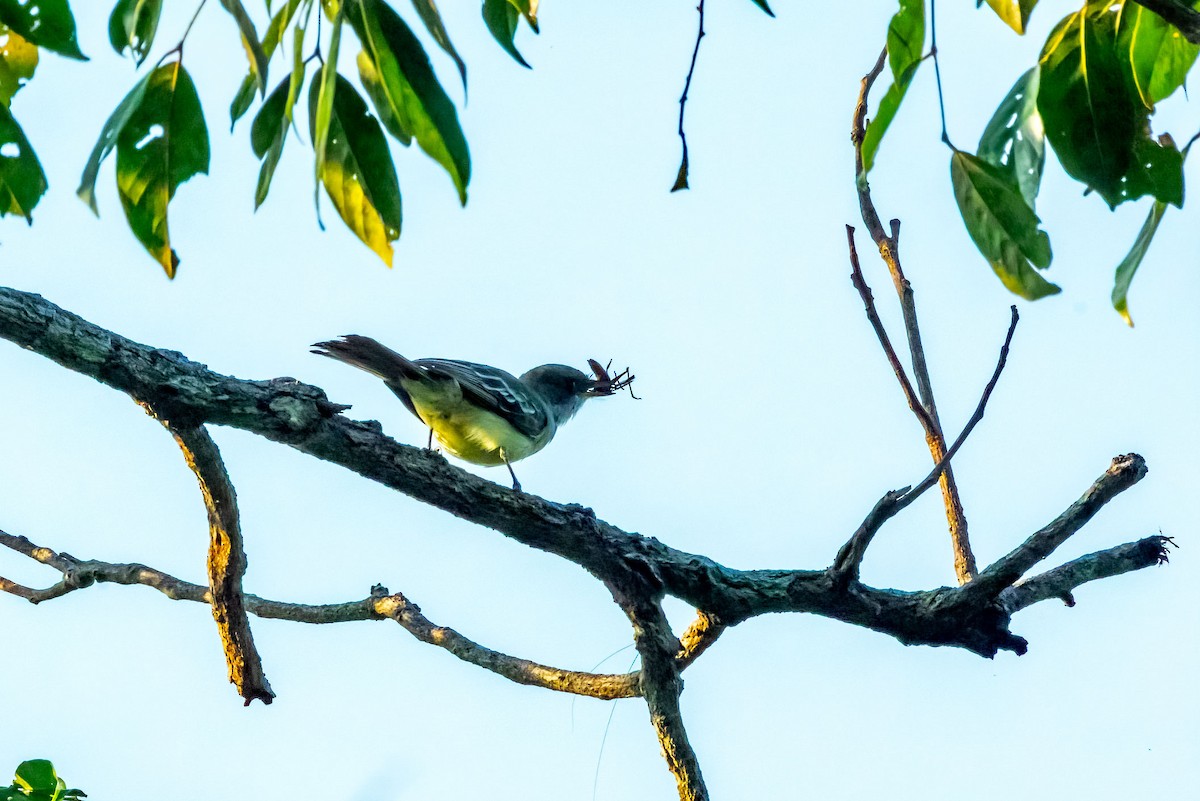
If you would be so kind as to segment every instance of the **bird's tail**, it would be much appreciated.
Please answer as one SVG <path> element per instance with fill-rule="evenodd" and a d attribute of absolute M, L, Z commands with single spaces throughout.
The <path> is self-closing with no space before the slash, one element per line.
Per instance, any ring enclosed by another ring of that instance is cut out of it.
<path fill-rule="evenodd" d="M 339 339 L 316 343 L 312 347 L 312 353 L 335 359 L 371 373 L 390 383 L 398 382 L 402 378 L 417 379 L 423 377 L 423 370 L 412 361 L 369 337 L 358 335 L 346 335 Z"/>

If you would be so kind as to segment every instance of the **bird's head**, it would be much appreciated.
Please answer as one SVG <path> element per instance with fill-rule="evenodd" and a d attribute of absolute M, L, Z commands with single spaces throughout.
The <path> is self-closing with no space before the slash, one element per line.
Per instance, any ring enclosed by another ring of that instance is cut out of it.
<path fill-rule="evenodd" d="M 557 422 L 562 423 L 574 415 L 588 398 L 609 395 L 628 387 L 634 378 L 627 370 L 610 377 L 606 369 L 594 360 L 588 360 L 596 377 L 591 377 L 573 367 L 557 364 L 543 365 L 532 369 L 521 376 L 521 380 L 546 399 L 554 411 Z"/>

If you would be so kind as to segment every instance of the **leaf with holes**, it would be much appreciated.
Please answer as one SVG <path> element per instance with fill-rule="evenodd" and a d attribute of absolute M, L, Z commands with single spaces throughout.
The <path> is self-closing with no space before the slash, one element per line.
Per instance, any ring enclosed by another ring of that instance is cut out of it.
<path fill-rule="evenodd" d="M 319 176 L 330 198 L 346 225 L 390 267 L 394 256 L 391 243 L 399 237 L 402 219 L 401 197 L 398 181 L 385 136 L 377 120 L 369 113 L 366 104 L 348 80 L 338 74 L 329 121 L 323 166 Z M 319 105 L 323 94 L 319 82 L 314 78 L 309 93 L 311 132 L 315 142 Z"/>
<path fill-rule="evenodd" d="M 13 30 L 33 44 L 78 60 L 88 60 L 80 50 L 76 37 L 76 24 L 67 0 L 0 0 L 0 22 Z"/>
<path fill-rule="evenodd" d="M 434 0 L 412 0 L 414 7 L 430 35 L 434 40 L 451 58 L 455 62 L 461 78 L 465 93 L 467 86 L 466 66 L 451 42 Z"/>
<path fill-rule="evenodd" d="M 168 221 L 168 206 L 180 184 L 197 174 L 207 173 L 210 153 L 207 131 L 200 103 L 192 80 L 178 61 L 159 66 L 148 75 L 145 91 L 116 137 L 116 168 L 118 192 L 131 230 L 147 250 L 162 266 L 169 277 L 173 279 L 179 260 L 171 246 Z"/>
<path fill-rule="evenodd" d="M 1132 280 L 1147 252 L 1163 216 L 1167 209 L 1167 204 L 1157 201 L 1153 205 L 1147 219 L 1138 234 L 1130 251 L 1116 269 L 1112 297 L 1112 305 L 1130 327 L 1134 325 L 1128 310 L 1127 297 Z"/>
<path fill-rule="evenodd" d="M 1118 14 L 1112 13 L 1110 2 L 1087 7 L 1065 18 L 1050 36 L 1042 51 L 1038 109 L 1044 121 L 1047 136 L 1067 174 L 1096 190 L 1111 207 L 1150 193 L 1159 201 L 1182 205 L 1182 156 L 1171 142 L 1156 142 L 1149 137 L 1149 113 L 1132 79 L 1128 52 L 1119 47 L 1117 34 Z"/>
<path fill-rule="evenodd" d="M 1169 96 L 1184 84 L 1187 74 L 1196 60 L 1200 47 L 1186 40 L 1177 28 L 1167 23 L 1155 13 L 1131 2 L 1120 7 L 1117 31 L 1118 46 L 1128 57 L 1134 82 L 1145 106 L 1151 109 L 1159 102 Z"/>
<path fill-rule="evenodd" d="M 0 103 L 8 107 L 13 96 L 32 78 L 39 61 L 38 48 L 14 32 L 0 24 Z"/>
<path fill-rule="evenodd" d="M 1017 186 L 1029 207 L 1033 210 L 1039 190 L 1045 159 L 1044 127 L 1037 109 L 1037 101 L 1040 71 L 1036 66 L 1020 77 L 999 106 L 981 136 L 977 156 L 995 167 L 1011 182 Z"/>
<path fill-rule="evenodd" d="M 1026 31 L 1028 21 L 1033 9 L 1037 5 L 1037 0 L 987 0 L 988 4 L 1000 19 L 1008 25 L 1017 33 L 1023 35 Z M 976 0 L 977 9 L 981 4 L 983 0 Z"/>
<path fill-rule="evenodd" d="M 364 48 L 368 50 L 377 69 L 382 92 L 402 129 L 410 133 L 424 151 L 447 170 L 455 185 L 461 203 L 465 205 L 470 174 L 470 156 L 454 106 L 437 80 L 426 54 L 411 30 L 389 6 L 379 0 L 359 0 L 350 11 L 350 20 Z M 530 5 L 536 12 L 536 2 Z"/>
<path fill-rule="evenodd" d="M 995 167 L 972 155 L 960 151 L 953 154 L 951 162 L 951 177 L 957 203 L 968 232 L 997 275 L 1009 290 L 1029 300 L 1034 300 L 1060 292 L 1060 288 L 1044 279 L 1033 267 L 1046 269 L 1053 258 L 1048 235 L 1039 228 L 1040 221 L 1016 188 Z"/>
<path fill-rule="evenodd" d="M 505 51 L 524 67 L 531 68 L 515 47 L 515 37 L 521 12 L 508 0 L 484 0 L 482 7 L 482 15 L 489 32 Z"/>
<path fill-rule="evenodd" d="M 0 105 L 0 215 L 17 214 L 32 222 L 31 212 L 46 191 L 47 180 L 35 153 L 20 127 L 5 105 Z"/>
<path fill-rule="evenodd" d="M 881 141 L 899 109 L 917 69 L 921 62 L 925 33 L 924 0 L 900 0 L 899 9 L 890 21 L 887 36 L 887 48 L 890 66 L 893 73 L 893 82 L 881 100 L 875 114 L 868 123 L 861 146 L 864 172 L 870 173 Z"/>
<path fill-rule="evenodd" d="M 128 49 L 139 66 L 145 59 L 153 44 L 162 9 L 162 0 L 119 0 L 111 13 L 109 23 L 109 36 L 111 45 L 118 54 L 122 54 Z"/>
<path fill-rule="evenodd" d="M 234 19 L 239 29 L 244 47 L 250 64 L 250 70 L 256 85 L 265 98 L 266 92 L 266 83 L 268 71 L 268 58 L 261 43 L 254 25 L 240 0 L 220 0 L 221 4 Z"/>

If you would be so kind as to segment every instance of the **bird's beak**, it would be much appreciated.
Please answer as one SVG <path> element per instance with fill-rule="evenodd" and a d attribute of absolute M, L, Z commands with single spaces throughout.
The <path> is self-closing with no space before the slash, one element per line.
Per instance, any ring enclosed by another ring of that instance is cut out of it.
<path fill-rule="evenodd" d="M 597 361 L 593 359 L 588 359 L 588 363 L 597 379 L 584 392 L 585 397 L 595 397 L 611 395 L 622 389 L 628 389 L 635 378 L 628 368 L 614 375 L 608 374 L 612 364 L 611 359 L 607 366 L 603 366 Z M 630 396 L 637 398 L 630 389 Z"/>

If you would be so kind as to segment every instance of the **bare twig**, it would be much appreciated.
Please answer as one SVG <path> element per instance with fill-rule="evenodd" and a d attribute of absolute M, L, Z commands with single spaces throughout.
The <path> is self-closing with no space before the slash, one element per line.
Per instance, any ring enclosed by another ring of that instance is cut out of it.
<path fill-rule="evenodd" d="M 236 495 L 217 446 L 203 426 L 176 425 L 147 406 L 147 411 L 164 425 L 177 442 L 189 467 L 197 478 L 207 513 L 210 535 L 210 542 L 207 557 L 207 572 L 212 595 L 211 606 L 224 649 L 230 679 L 248 706 L 255 699 L 269 705 L 275 696 L 265 676 L 260 656 L 255 646 L 243 598 L 242 583 L 247 564 L 242 538 Z"/>
<path fill-rule="evenodd" d="M 517 683 L 608 700 L 640 696 L 640 673 L 598 674 L 559 669 L 491 650 L 448 628 L 434 624 L 423 615 L 420 609 L 401 594 L 389 594 L 385 588 L 375 587 L 368 598 L 344 603 L 311 605 L 268 600 L 247 593 L 244 597 L 246 610 L 257 617 L 312 624 L 323 624 L 388 619 L 393 620 L 419 640 L 443 648 L 461 660 L 486 669 Z M 0 590 L 26 599 L 36 604 L 100 583 L 149 586 L 174 600 L 212 603 L 212 592 L 204 586 L 184 581 L 146 565 L 85 561 L 35 545 L 25 538 L 0 531 L 0 544 L 59 570 L 64 579 L 44 590 L 33 590 L 0 577 Z M 684 648 L 677 655 L 681 670 L 697 656 Z"/>
<path fill-rule="evenodd" d="M 983 392 L 975 411 L 952 446 L 928 475 L 916 485 L 887 493 L 876 504 L 864 521 L 840 550 L 831 569 L 841 585 L 858 580 L 861 563 L 874 536 L 885 522 L 917 499 L 939 479 L 974 428 L 983 417 L 989 400 L 1005 367 L 1012 339 L 1019 317 L 1015 304 L 1011 309 L 1011 320 L 996 367 Z M 876 325 L 878 317 L 869 301 L 870 293 L 863 283 L 859 293 L 865 292 L 864 299 L 868 301 L 868 316 Z M 890 345 L 880 323 L 876 329 L 886 352 L 890 350 Z M 859 286 L 861 275 L 856 268 L 855 286 Z M 856 262 L 851 238 L 852 262 Z"/>
<path fill-rule="evenodd" d="M 704 28 L 704 0 L 699 0 L 697 10 L 699 19 L 698 30 L 683 91 L 679 102 L 680 108 L 678 126 L 678 134 L 681 140 L 682 150 L 682 157 L 676 180 L 670 191 L 673 192 L 689 188 L 688 179 L 689 166 L 687 141 L 684 126 L 685 108 L 701 41 L 705 35 Z"/>
<path fill-rule="evenodd" d="M 883 69 L 886 58 L 886 48 L 862 81 L 859 97 L 854 110 L 851 132 L 855 153 L 856 179 L 861 215 L 893 280 L 901 306 L 920 403 L 909 405 L 925 430 L 926 443 L 935 464 L 942 464 L 947 449 L 938 414 L 920 333 L 912 286 L 904 275 L 899 256 L 899 220 L 892 219 L 889 233 L 885 232 L 874 204 L 863 165 L 862 144 L 866 128 L 866 115 L 870 90 Z M 940 471 L 940 482 L 954 557 L 955 572 L 960 584 L 970 581 L 978 571 L 970 545 L 967 523 L 952 469 L 947 467 Z"/>
<path fill-rule="evenodd" d="M 903 391 L 910 408 L 926 428 L 933 424 L 916 393 L 882 323 L 875 306 L 872 292 L 863 275 L 857 253 L 854 239 L 855 229 L 847 224 L 846 229 L 852 272 L 851 276 L 853 284 L 863 300 L 866 314 Z"/>
<path fill-rule="evenodd" d="M 1011 614 L 1041 601 L 1057 598 L 1063 600 L 1069 607 L 1074 605 L 1073 590 L 1085 583 L 1114 576 L 1168 562 L 1169 546 L 1174 544 L 1170 537 L 1155 535 L 1146 538 L 1082 556 L 1046 572 L 1019 582 L 1001 592 L 998 601 Z"/>

